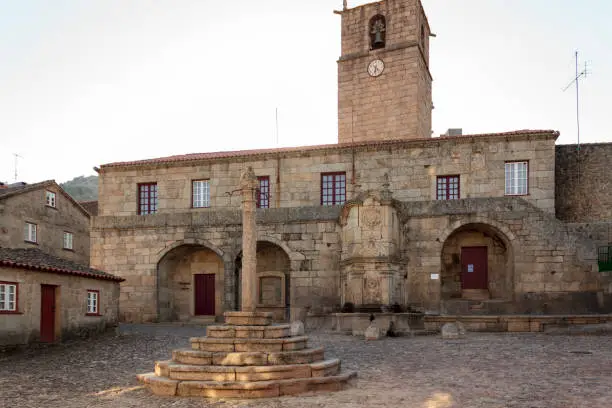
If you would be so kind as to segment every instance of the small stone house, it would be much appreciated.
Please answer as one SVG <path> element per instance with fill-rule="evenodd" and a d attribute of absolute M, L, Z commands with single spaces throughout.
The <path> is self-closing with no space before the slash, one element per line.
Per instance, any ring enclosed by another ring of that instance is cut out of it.
<path fill-rule="evenodd" d="M 85 336 L 103 331 L 118 324 L 118 313 L 119 283 L 122 279 L 95 269 L 84 266 L 71 261 L 47 254 L 36 248 L 0 248 L 0 348 L 36 342 L 52 342 Z"/>
<path fill-rule="evenodd" d="M 89 232 L 90 214 L 68 194 L 54 180 L 49 180 L 33 184 L 17 183 L 0 188 L 0 247 L 7 248 L 37 248 L 49 254 L 85 265 L 89 265 L 90 251 L 90 243 Z"/>
<path fill-rule="evenodd" d="M 241 171 L 251 166 L 258 177 L 257 244 L 258 309 L 276 312 L 277 319 L 301 317 L 305 314 L 329 314 L 350 303 L 361 308 L 396 306 L 440 314 L 555 314 L 612 312 L 612 276 L 600 266 L 612 257 L 612 173 L 608 170 L 612 144 L 555 146 L 559 133 L 552 130 L 522 130 L 465 136 L 456 130 L 440 137 L 431 137 L 432 83 L 429 55 L 430 27 L 420 0 L 385 0 L 336 12 L 341 16 L 342 49 L 338 64 L 338 144 L 182 155 L 100 165 L 98 216 L 93 218 L 91 264 L 124 278 L 120 295 L 122 321 L 186 320 L 205 316 L 221 318 L 224 311 L 240 308 L 241 246 L 240 199 L 237 193 Z"/>
<path fill-rule="evenodd" d="M 89 267 L 90 246 L 89 239 L 90 214 L 52 180 L 31 184 L 20 183 L 0 186 L 0 347 L 19 345 L 34 342 L 52 342 L 102 331 L 117 324 L 118 312 L 119 283 L 122 279 Z"/>

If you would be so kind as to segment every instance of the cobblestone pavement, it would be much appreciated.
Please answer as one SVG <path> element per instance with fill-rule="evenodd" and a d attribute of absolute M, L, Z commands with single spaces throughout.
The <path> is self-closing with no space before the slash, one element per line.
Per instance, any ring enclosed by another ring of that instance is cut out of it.
<path fill-rule="evenodd" d="M 122 326 L 120 335 L 107 335 L 96 339 L 0 356 L 0 407 L 26 408 L 139 407 L 333 407 L 407 407 L 430 408 L 467 407 L 590 407 L 612 407 L 612 336 L 579 336 L 536 334 L 485 334 L 469 333 L 465 340 L 443 340 L 437 336 L 406 338 L 390 338 L 369 343 L 349 336 L 326 334 L 311 334 L 311 345 L 325 345 L 327 356 L 341 357 L 344 369 L 357 370 L 359 375 L 352 387 L 342 392 L 252 401 L 212 401 L 195 398 L 155 397 L 135 381 L 135 374 L 152 371 L 154 360 L 169 359 L 171 349 L 188 346 L 188 337 L 205 334 L 200 327 L 144 326 Z"/>

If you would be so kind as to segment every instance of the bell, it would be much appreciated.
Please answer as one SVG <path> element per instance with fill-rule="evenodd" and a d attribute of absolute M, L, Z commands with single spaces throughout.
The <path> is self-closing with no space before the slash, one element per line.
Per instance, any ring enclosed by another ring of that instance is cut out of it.
<path fill-rule="evenodd" d="M 382 37 L 382 32 L 377 30 L 375 33 L 375 37 L 373 45 L 375 46 L 380 45 L 384 45 L 384 41 Z"/>

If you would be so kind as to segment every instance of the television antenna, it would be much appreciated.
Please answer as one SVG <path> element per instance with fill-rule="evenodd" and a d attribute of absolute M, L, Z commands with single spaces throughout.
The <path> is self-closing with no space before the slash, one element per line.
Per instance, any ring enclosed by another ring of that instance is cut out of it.
<path fill-rule="evenodd" d="M 575 53 L 575 78 L 571 80 L 569 84 L 563 89 L 563 92 L 567 91 L 571 86 L 575 84 L 576 94 L 576 115 L 577 137 L 577 150 L 580 151 L 580 103 L 579 81 L 582 77 L 586 78 L 588 74 L 587 63 L 584 63 L 584 69 L 581 71 L 579 71 L 579 54 L 577 50 Z"/>
<path fill-rule="evenodd" d="M 18 160 L 19 158 L 23 158 L 24 157 L 16 153 L 13 153 L 14 157 L 14 181 L 17 182 L 18 180 Z"/>

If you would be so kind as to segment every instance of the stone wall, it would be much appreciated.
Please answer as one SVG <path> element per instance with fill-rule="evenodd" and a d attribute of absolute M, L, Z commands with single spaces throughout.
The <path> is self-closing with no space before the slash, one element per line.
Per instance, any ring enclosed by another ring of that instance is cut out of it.
<path fill-rule="evenodd" d="M 0 314 L 0 346 L 20 345 L 39 341 L 40 335 L 41 311 L 41 284 L 57 286 L 55 293 L 56 297 L 56 309 L 55 324 L 57 340 L 65 340 L 75 337 L 80 337 L 103 331 L 118 324 L 119 300 L 119 284 L 115 282 L 74 276 L 64 275 L 11 268 L 0 267 L 0 281 L 18 283 L 18 314 Z M 87 316 L 87 290 L 99 290 L 99 308 L 100 316 Z"/>
<path fill-rule="evenodd" d="M 460 175 L 461 198 L 503 197 L 505 191 L 504 162 L 515 160 L 529 160 L 529 194 L 523 198 L 545 211 L 553 212 L 555 207 L 554 198 L 554 148 L 555 132 L 536 135 L 501 135 L 486 137 L 462 137 L 400 142 L 382 146 L 372 145 L 349 147 L 330 146 L 315 150 L 292 150 L 225 158 L 214 158 L 194 162 L 157 165 L 118 167 L 102 167 L 99 184 L 99 216 L 129 216 L 137 214 L 137 183 L 158 182 L 159 213 L 181 213 L 190 212 L 205 216 L 213 210 L 224 208 L 240 208 L 240 199 L 236 193 L 241 169 L 251 165 L 257 175 L 270 177 L 271 207 L 307 207 L 321 205 L 321 172 L 346 172 L 347 198 L 353 197 L 358 191 L 379 189 L 388 173 L 390 188 L 396 198 L 403 201 L 423 201 L 436 199 L 436 177 L 442 175 Z M 211 208 L 191 209 L 191 183 L 197 179 L 209 179 Z"/>
<path fill-rule="evenodd" d="M 432 108 L 431 85 L 432 78 L 428 68 L 429 60 L 429 27 L 419 0 L 387 0 L 342 11 L 342 55 L 338 62 L 338 84 L 339 143 L 379 140 L 431 138 L 431 112 Z M 378 14 L 386 18 L 385 48 L 370 50 L 370 19 Z M 381 59 L 384 63 L 384 71 L 379 77 L 371 77 L 368 72 L 368 64 L 375 59 Z"/>
<path fill-rule="evenodd" d="M 36 247 L 49 254 L 74 261 L 88 266 L 90 253 L 89 218 L 54 186 L 40 189 L 11 196 L 0 201 L 0 246 L 12 248 L 27 248 Z M 24 227 L 26 221 L 37 225 L 37 243 L 33 244 L 24 241 Z M 73 250 L 63 249 L 63 232 L 71 232 L 73 236 Z M 46 206 L 45 196 L 45 190 L 56 192 L 56 208 Z"/>
<path fill-rule="evenodd" d="M 226 310 L 236 309 L 236 263 L 241 251 L 241 216 L 238 210 L 219 210 L 210 212 L 210 216 L 194 213 L 158 214 L 145 217 L 95 217 L 92 224 L 92 239 L 94 243 L 91 262 L 93 266 L 126 279 L 121 285 L 121 319 L 125 321 L 154 321 L 159 318 L 157 309 L 158 283 L 158 263 L 169 253 L 186 246 L 212 249 L 223 263 L 222 279 L 218 280 L 218 292 L 224 303 L 216 310 L 219 316 Z M 338 284 L 338 265 L 340 253 L 338 224 L 339 207 L 302 208 L 258 210 L 258 241 L 265 244 L 258 255 L 264 265 L 277 269 L 286 267 L 276 261 L 266 260 L 271 245 L 284 251 L 290 263 L 290 274 L 291 313 L 299 314 L 302 309 L 330 311 L 339 303 Z M 191 296 L 188 291 L 184 297 Z"/>
<path fill-rule="evenodd" d="M 522 199 L 518 198 L 494 198 L 413 203 L 402 203 L 402 215 L 407 220 L 404 226 L 405 240 L 404 256 L 407 260 L 411 271 L 408 275 L 408 300 L 428 310 L 437 310 L 441 304 L 441 283 L 439 279 L 432 279 L 432 274 L 437 274 L 441 271 L 443 259 L 442 250 L 444 244 L 454 232 L 463 229 L 478 230 L 480 226 L 486 226 L 511 252 L 511 266 L 512 302 L 498 313 L 590 313 L 612 310 L 612 298 L 600 295 L 605 291 L 606 280 L 597 270 L 595 243 L 566 224 Z"/>
<path fill-rule="evenodd" d="M 491 287 L 495 298 L 509 301 L 504 313 L 587 313 L 612 309 L 606 290 L 606 279 L 596 271 L 596 243 L 541 209 L 521 198 L 483 198 L 445 201 L 407 202 L 395 201 L 401 234 L 401 256 L 394 263 L 399 269 L 393 273 L 405 280 L 398 285 L 406 290 L 402 297 L 405 303 L 424 310 L 440 312 L 443 302 L 440 278 L 432 280 L 432 274 L 440 274 L 443 269 L 445 243 L 453 247 L 458 231 L 467 231 L 466 242 L 474 242 L 474 231 L 486 232 L 489 236 L 478 239 L 491 247 L 491 265 L 499 269 L 492 275 L 498 278 Z M 216 210 L 205 217 L 195 213 L 158 214 L 145 217 L 96 217 L 93 222 L 92 238 L 95 242 L 92 253 L 92 265 L 126 279 L 121 286 L 121 319 L 128 321 L 151 321 L 157 319 L 158 263 L 165 255 L 182 246 L 198 246 L 211 249 L 223 263 L 223 282 L 218 289 L 223 292 L 223 311 L 236 308 L 236 262 L 241 250 L 240 212 L 236 210 Z M 292 316 L 298 316 L 306 310 L 316 313 L 337 310 L 341 304 L 340 257 L 342 252 L 340 206 L 258 210 L 258 241 L 284 251 L 289 260 L 289 293 Z M 265 251 L 259 254 L 263 266 L 268 264 Z M 272 263 L 270 267 L 276 269 L 285 267 Z M 502 258 L 507 260 L 504 270 Z"/>
<path fill-rule="evenodd" d="M 556 203 L 556 214 L 559 219 L 572 222 L 612 221 L 612 172 L 610 168 L 610 161 L 612 157 L 612 143 L 597 143 L 593 144 L 581 144 L 579 150 L 577 145 L 556 145 L 556 162 L 555 171 L 556 183 L 555 187 Z"/>

